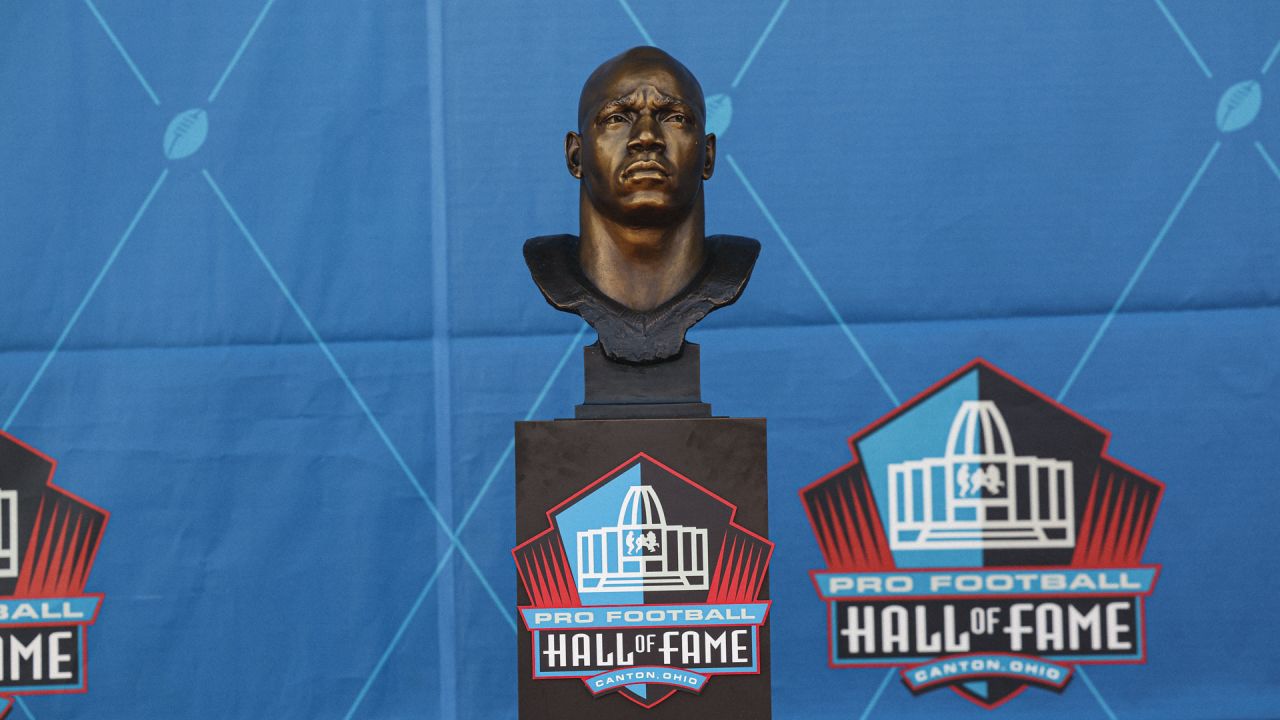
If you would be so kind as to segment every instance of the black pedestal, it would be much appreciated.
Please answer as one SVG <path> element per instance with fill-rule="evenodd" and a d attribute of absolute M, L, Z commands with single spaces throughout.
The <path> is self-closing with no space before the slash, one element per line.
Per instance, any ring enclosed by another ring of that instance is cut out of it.
<path fill-rule="evenodd" d="M 597 344 L 584 348 L 584 372 L 585 396 L 584 403 L 576 407 L 575 417 L 579 419 L 611 419 L 708 417 L 712 414 L 710 405 L 702 402 L 700 396 L 700 347 L 693 343 L 685 343 L 680 355 L 670 360 L 656 364 L 634 365 L 609 360 Z"/>
<path fill-rule="evenodd" d="M 566 596 L 578 597 L 568 558 L 575 557 L 582 568 L 586 554 L 577 543 L 592 541 L 588 531 L 550 530 L 549 511 L 569 507 L 605 487 L 611 476 L 643 453 L 645 484 L 666 493 L 665 523 L 678 529 L 655 535 L 661 543 L 672 544 L 680 533 L 706 532 L 710 545 L 709 590 L 642 592 L 644 603 L 700 603 L 726 597 L 730 582 L 738 589 L 737 602 L 747 602 L 741 588 L 750 587 L 751 602 L 764 603 L 768 599 L 767 564 L 773 547 L 768 541 L 766 430 L 764 420 L 702 417 L 670 417 L 658 419 L 563 420 L 516 423 L 516 509 L 518 593 L 520 607 L 537 604 L 525 584 L 532 582 L 544 605 L 561 605 Z M 768 720 L 771 716 L 768 623 L 758 626 L 757 674 L 713 674 L 698 694 L 680 689 L 648 708 L 615 692 L 594 696 L 580 678 L 534 679 L 532 633 L 521 624 L 519 635 L 519 700 L 521 720 L 654 719 L 696 719 Z M 599 604 L 611 596 L 587 588 L 581 596 Z M 693 394 L 665 404 L 701 405 L 694 385 Z M 732 565 L 736 559 L 745 570 L 736 574 L 721 573 L 720 564 Z M 619 510 L 599 513 L 607 525 L 619 521 Z M 611 509 L 619 507 L 614 495 L 609 495 Z M 654 686 L 655 697 L 670 690 Z M 568 515 L 555 515 L 568 528 Z M 653 509 L 646 504 L 644 510 L 652 521 Z"/>

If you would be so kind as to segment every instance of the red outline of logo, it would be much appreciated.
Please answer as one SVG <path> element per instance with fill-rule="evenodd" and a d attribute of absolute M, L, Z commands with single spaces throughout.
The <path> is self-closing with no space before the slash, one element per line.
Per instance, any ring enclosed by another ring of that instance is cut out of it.
<path fill-rule="evenodd" d="M 645 452 L 639 452 L 545 512 L 549 527 L 519 544 L 511 551 L 522 586 L 528 591 L 530 584 L 517 554 L 522 549 L 551 534 L 557 532 L 552 515 L 611 479 L 622 470 L 642 459 L 650 462 L 730 509 L 729 527 L 768 545 L 768 552 L 760 566 L 761 575 L 751 594 L 757 596 L 776 546 L 772 541 L 736 523 L 737 506 L 678 472 Z M 755 653 L 757 670 L 749 672 L 721 672 L 707 673 L 695 670 L 688 671 L 709 676 L 707 680 L 718 675 L 760 675 L 760 636 L 758 630 L 755 634 Z M 681 688 L 673 688 L 650 702 L 643 701 L 628 693 L 616 693 L 648 710 L 669 698 Z M 596 673 L 584 676 L 532 677 L 536 681 L 559 681 L 584 679 Z M 677 628 L 681 627 L 698 628 L 706 626 L 693 624 L 675 624 L 652 627 Z M 561 557 L 555 561 L 563 561 L 565 568 L 569 568 L 568 559 L 561 544 Z M 584 607 L 600 608 L 609 607 L 637 607 L 629 605 L 593 605 Z M 757 601 L 766 603 L 767 608 L 761 627 L 766 622 L 771 604 L 771 600 Z M 712 603 L 667 603 L 667 605 L 680 605 L 699 606 Z M 533 646 L 533 666 L 537 667 L 536 642 Z M 725 552 L 723 540 L 717 558 L 717 564 Z M 533 609 L 542 606 L 536 605 L 519 606 L 518 610 Z M 575 592 L 574 606 L 581 606 Z"/>
<path fill-rule="evenodd" d="M 1099 433 L 1104 438 L 1097 458 L 1156 486 L 1156 496 L 1140 539 L 1130 538 L 1131 545 L 1136 546 L 1138 560 L 1146 549 L 1164 494 L 1166 484 L 1114 458 L 1108 452 L 1112 433 L 979 356 L 942 378 L 847 439 L 852 456 L 850 461 L 801 488 L 798 492 L 815 539 L 822 536 L 805 497 L 806 493 L 861 465 L 857 443 L 891 421 L 905 414 L 962 376 L 976 369 L 988 370 L 1031 394 L 1038 399 Z M 1054 660 L 1074 671 L 1075 665 L 1124 665 L 1147 663 L 1147 641 L 1145 601 L 1154 589 L 1161 570 L 1161 565 L 1142 565 L 1156 570 L 1148 592 L 1138 594 L 1142 645 L 1139 655 L 1134 659 L 1072 661 Z M 873 571 L 913 572 L 914 568 L 895 568 L 877 506 L 873 500 L 867 509 L 870 533 L 863 537 L 884 549 L 886 565 Z M 873 662 L 841 665 L 834 663 L 832 615 L 828 610 L 826 614 L 828 646 L 827 663 L 832 669 L 902 667 L 904 673 L 913 666 L 899 662 Z M 1066 566 L 1011 566 L 998 568 L 1007 570 L 1099 569 L 1136 567 L 1134 563 L 1091 562 L 1080 564 Z M 1030 685 L 1025 685 L 991 703 L 984 702 L 952 685 L 951 690 L 982 708 L 994 709 L 1020 695 Z M 1080 520 L 1082 524 L 1092 515 L 1100 477 L 1095 473 L 1092 489 Z M 822 595 L 815 576 L 821 573 L 832 572 L 826 550 L 821 550 L 829 569 L 808 571 L 820 598 Z M 953 595 L 934 595 L 930 598 L 959 597 L 974 597 L 957 593 Z M 919 570 L 964 570 L 973 568 L 933 568 Z M 994 566 L 980 569 L 994 570 Z M 1106 511 L 1105 502 L 1100 512 Z M 833 602 L 823 599 L 828 606 Z"/>
<path fill-rule="evenodd" d="M 0 687 L 0 697 L 5 703 L 0 710 L 0 720 L 8 717 L 14 705 L 14 697 L 32 695 L 84 694 L 88 692 L 88 665 L 89 661 L 87 637 L 87 627 L 95 623 L 105 596 L 101 593 L 81 593 L 76 597 L 91 597 L 97 600 L 93 617 L 79 622 L 55 622 L 22 624 L 13 627 L 42 627 L 76 625 L 81 626 L 80 636 L 81 642 L 81 680 L 79 688 L 42 690 L 38 689 L 6 692 Z M 102 515 L 102 524 L 98 531 L 98 537 L 86 554 L 83 578 L 87 583 L 110 518 L 110 512 L 53 484 L 53 478 L 56 473 L 58 461 L 4 430 L 0 430 L 0 436 L 47 462 L 50 468 L 44 482 L 44 487 L 63 496 L 67 500 Z M 49 595 L 35 594 L 27 596 L 14 594 L 0 598 L 0 600 L 38 600 Z M 25 552 L 20 578 L 28 573 L 28 559 Z M 6 623 L 0 622 L 0 628 L 10 627 Z M 28 551 L 35 547 L 28 544 Z"/>

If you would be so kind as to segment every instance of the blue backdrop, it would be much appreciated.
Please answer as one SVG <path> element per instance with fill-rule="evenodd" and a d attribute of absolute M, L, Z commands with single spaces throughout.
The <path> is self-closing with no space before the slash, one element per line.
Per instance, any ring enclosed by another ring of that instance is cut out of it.
<path fill-rule="evenodd" d="M 61 461 L 54 481 L 113 512 L 88 588 L 107 597 L 89 640 L 89 694 L 26 698 L 16 718 L 514 718 L 515 712 L 512 420 L 569 416 L 581 396 L 580 321 L 547 308 L 527 276 L 519 249 L 524 238 L 576 228 L 576 184 L 563 169 L 562 144 L 583 78 L 601 60 L 635 44 L 656 43 L 687 62 L 714 100 L 721 164 L 707 188 L 708 230 L 760 237 L 765 248 L 744 300 L 699 326 L 705 395 L 719 413 L 770 419 L 774 706 L 777 718 L 990 718 L 946 691 L 915 698 L 882 670 L 828 670 L 823 607 L 805 573 L 822 562 L 795 491 L 849 459 L 845 438 L 975 356 L 982 356 L 1114 432 L 1111 455 L 1168 483 L 1145 560 L 1165 567 L 1148 607 L 1149 664 L 1090 668 L 1060 696 L 1033 689 L 994 713 L 1014 718 L 1274 718 L 1280 716 L 1276 548 L 1279 544 L 1280 321 L 1280 116 L 1275 111 L 1280 5 L 1270 2 L 1059 2 L 561 0 L 557 2 L 12 0 L 0 6 L 0 418 L 5 429 Z"/>

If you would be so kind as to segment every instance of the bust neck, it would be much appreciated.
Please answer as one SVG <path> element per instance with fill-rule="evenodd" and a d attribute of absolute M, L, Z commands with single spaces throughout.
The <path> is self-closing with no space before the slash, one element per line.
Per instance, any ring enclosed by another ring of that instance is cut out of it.
<path fill-rule="evenodd" d="M 701 191 L 689 212 L 675 224 L 662 227 L 630 227 L 616 222 L 598 212 L 585 195 L 580 198 L 580 226 L 579 261 L 583 272 L 593 285 L 608 297 L 630 309 L 641 312 L 651 310 L 669 300 L 692 281 L 703 265 L 705 257 L 705 222 L 702 196 Z"/>

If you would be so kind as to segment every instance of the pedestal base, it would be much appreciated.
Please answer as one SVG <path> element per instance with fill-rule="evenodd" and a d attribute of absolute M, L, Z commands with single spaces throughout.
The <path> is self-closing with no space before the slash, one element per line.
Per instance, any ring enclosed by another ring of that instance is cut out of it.
<path fill-rule="evenodd" d="M 549 605 L 577 602 L 586 607 L 600 605 L 713 603 L 764 604 L 768 597 L 767 562 L 773 546 L 768 542 L 766 431 L 764 419 L 701 418 L 613 420 L 560 420 L 516 423 L 516 527 L 518 544 L 550 541 L 565 554 L 550 561 L 558 569 L 577 573 Z M 593 696 L 582 680 L 569 677 L 534 679 L 533 634 L 521 623 L 518 640 L 520 719 L 529 720 L 609 718 L 613 720 L 731 718 L 735 720 L 770 720 L 769 626 L 766 622 L 753 628 L 758 635 L 754 674 L 711 673 L 698 694 L 658 684 L 649 685 L 652 695 L 620 697 L 618 691 Z M 580 529 L 566 507 L 585 507 L 582 497 L 596 497 L 602 508 L 584 528 L 604 524 L 603 530 Z M 637 467 L 632 475 L 604 479 L 643 452 L 645 474 Z M 523 581 L 517 581 L 519 606 L 535 604 Z M 705 538 L 707 565 L 698 566 L 698 538 Z M 538 570 L 522 568 L 520 547 L 515 554 L 524 579 Z M 548 512 L 554 510 L 561 527 L 550 530 Z M 744 563 L 742 574 L 727 574 L 733 562 Z M 589 564 L 597 573 L 589 579 L 583 574 Z M 641 588 L 639 592 L 622 592 L 615 587 Z M 666 510 L 656 499 L 665 492 Z M 680 628 L 654 629 L 660 639 L 665 630 Z"/>
<path fill-rule="evenodd" d="M 614 419 L 711 417 L 711 406 L 700 400 L 700 347 L 686 342 L 680 355 L 665 362 L 647 365 L 635 365 L 608 360 L 597 343 L 584 348 L 584 374 L 585 394 L 584 403 L 575 408 L 575 417 L 579 419 Z"/>

